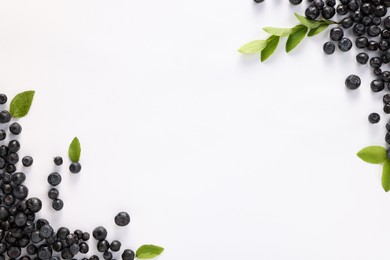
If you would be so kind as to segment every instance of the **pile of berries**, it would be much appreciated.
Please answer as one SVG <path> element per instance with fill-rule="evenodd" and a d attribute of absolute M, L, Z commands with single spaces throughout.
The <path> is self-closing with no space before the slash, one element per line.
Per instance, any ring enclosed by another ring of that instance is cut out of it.
<path fill-rule="evenodd" d="M 354 46 L 361 51 L 356 56 L 356 62 L 361 65 L 369 64 L 375 78 L 370 82 L 370 87 L 373 92 L 380 92 L 386 89 L 390 91 L 390 15 L 387 15 L 390 4 L 390 0 L 308 0 L 308 6 L 305 11 L 305 15 L 309 20 L 330 19 L 336 17 L 336 26 L 331 29 L 329 35 L 330 40 L 323 45 L 323 51 L 329 55 L 333 54 L 336 50 L 336 45 L 341 52 L 347 52 Z M 348 89 L 354 90 L 360 87 L 361 83 L 360 77 L 356 75 L 350 75 L 345 79 L 345 84 Z M 383 99 L 383 112 L 390 115 L 390 94 L 384 94 Z M 377 113 L 371 113 L 368 117 L 369 122 L 373 124 L 380 122 L 380 115 Z M 390 145 L 390 120 L 386 125 L 387 133 L 385 140 Z M 298 5 L 302 3 L 302 0 L 289 0 L 291 4 Z M 352 40 L 345 36 L 347 30 L 353 35 Z M 256 3 L 264 2 L 261 0 L 255 0 Z"/>
<path fill-rule="evenodd" d="M 4 127 L 0 131 L 0 260 L 9 259 L 15 259 L 28 260 L 33 259 L 52 260 L 81 258 L 85 260 L 100 260 L 98 255 L 87 256 L 89 248 L 90 233 L 79 230 L 70 231 L 67 227 L 60 227 L 56 230 L 45 218 L 37 218 L 42 206 L 41 199 L 34 197 L 28 197 L 29 190 L 24 184 L 26 176 L 22 171 L 24 167 L 31 167 L 34 159 L 30 156 L 23 157 L 20 166 L 18 153 L 21 147 L 20 143 L 16 138 L 22 131 L 22 126 L 17 122 L 12 122 L 12 117 L 9 111 L 0 109 L 0 126 Z M 121 251 L 121 241 L 115 240 L 110 242 L 106 240 L 107 231 L 102 225 L 93 229 L 92 236 L 97 242 L 96 249 L 105 260 L 113 260 L 113 253 Z M 57 171 L 48 175 L 48 183 L 52 186 L 48 192 L 48 196 L 52 201 L 52 208 L 58 211 L 62 209 L 64 205 L 63 201 L 59 198 L 59 191 L 56 187 L 61 183 L 62 177 Z M 120 212 L 113 219 L 118 226 L 127 226 L 130 222 L 130 216 L 125 212 Z M 134 250 L 126 249 L 119 254 L 123 260 L 133 260 L 135 256 Z M 79 173 L 82 166 L 78 163 L 72 163 L 69 168 L 72 173 Z M 6 94 L 0 94 L 0 106 L 8 103 Z M 54 159 L 55 165 L 59 166 L 63 164 L 63 159 L 57 155 Z M 7 137 L 11 140 L 5 145 Z"/>

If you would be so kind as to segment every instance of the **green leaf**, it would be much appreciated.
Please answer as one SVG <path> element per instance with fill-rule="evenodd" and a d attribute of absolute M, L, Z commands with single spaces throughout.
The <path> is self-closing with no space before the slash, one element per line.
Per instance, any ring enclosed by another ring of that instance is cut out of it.
<path fill-rule="evenodd" d="M 329 25 L 327 24 L 321 24 L 319 27 L 311 29 L 308 34 L 309 38 L 310 37 L 314 36 L 320 33 L 326 29 L 326 27 L 327 29 Z"/>
<path fill-rule="evenodd" d="M 260 53 L 266 46 L 267 44 L 268 43 L 264 40 L 254 40 L 256 41 L 252 41 L 240 47 L 239 52 L 246 54 Z"/>
<path fill-rule="evenodd" d="M 261 52 L 261 60 L 262 62 L 269 58 L 274 52 L 278 45 L 280 37 L 272 35 L 265 41 L 267 41 L 267 45 Z"/>
<path fill-rule="evenodd" d="M 298 25 L 293 28 L 293 31 L 288 38 L 286 44 L 286 52 L 289 52 L 295 48 L 304 38 L 305 37 L 308 30 L 308 29 L 309 28 L 304 25 Z"/>
<path fill-rule="evenodd" d="M 386 159 L 383 166 L 382 179 L 382 186 L 383 188 L 387 193 L 390 189 L 390 160 Z"/>
<path fill-rule="evenodd" d="M 272 35 L 284 37 L 289 35 L 293 32 L 293 28 L 284 28 L 268 27 L 264 27 L 263 30 L 268 33 Z"/>
<path fill-rule="evenodd" d="M 319 27 L 322 23 L 320 21 L 312 20 L 307 19 L 307 18 L 296 13 L 295 14 L 296 17 L 302 25 L 304 25 L 309 28 L 312 29 Z"/>
<path fill-rule="evenodd" d="M 335 21 L 322 18 L 321 17 L 321 21 L 324 23 L 329 25 L 333 24 L 337 24 L 339 23 Z"/>
<path fill-rule="evenodd" d="M 19 118 L 23 117 L 27 115 L 30 109 L 35 93 L 35 91 L 31 90 L 30 91 L 26 91 L 18 94 L 13 98 L 10 104 L 10 111 L 11 115 L 15 118 Z"/>
<path fill-rule="evenodd" d="M 136 257 L 140 259 L 150 259 L 160 255 L 164 250 L 162 247 L 153 245 L 142 245 L 141 247 L 137 249 L 136 253 Z"/>
<path fill-rule="evenodd" d="M 357 156 L 363 160 L 363 161 L 374 164 L 379 164 L 385 162 L 387 158 L 386 150 L 384 147 L 378 146 L 369 146 L 365 148 L 364 148 L 357 153 Z"/>
<path fill-rule="evenodd" d="M 81 148 L 79 140 L 76 136 L 72 141 L 69 147 L 68 153 L 69 157 L 72 162 L 78 162 L 80 160 Z"/>

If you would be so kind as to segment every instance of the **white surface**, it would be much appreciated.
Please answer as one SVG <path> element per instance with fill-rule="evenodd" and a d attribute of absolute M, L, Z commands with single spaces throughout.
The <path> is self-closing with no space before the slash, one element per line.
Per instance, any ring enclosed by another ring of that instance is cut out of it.
<path fill-rule="evenodd" d="M 371 94 L 368 85 L 372 76 L 354 62 L 354 52 L 325 56 L 321 50 L 327 34 L 306 41 L 288 56 L 280 47 L 274 56 L 262 65 L 256 56 L 242 56 L 235 51 L 245 42 L 267 36 L 260 30 L 264 26 L 290 26 L 295 24 L 293 10 L 302 13 L 303 7 L 292 7 L 285 1 L 267 1 L 261 5 L 254 5 L 251 0 L 200 0 L 191 2 L 176 0 L 154 1 L 112 0 L 44 0 L 40 1 L 0 1 L 0 89 L 10 96 L 27 89 L 35 89 L 37 94 L 29 116 L 21 120 L 24 130 L 21 139 L 24 153 L 35 157 L 34 167 L 28 171 L 29 194 L 44 197 L 44 215 L 56 226 L 63 225 L 90 230 L 99 224 L 109 227 L 109 239 L 121 238 L 124 247 L 136 248 L 143 243 L 154 243 L 167 248 L 160 260 L 236 259 L 303 260 L 345 260 L 388 259 L 388 242 L 390 210 L 390 196 L 382 191 L 380 183 L 380 167 L 362 163 L 354 154 L 363 147 L 375 144 L 383 145 L 385 118 L 375 127 L 366 123 L 369 112 L 381 111 L 380 94 Z M 82 172 L 77 176 L 70 175 L 65 166 L 61 170 L 64 180 L 59 189 L 66 206 L 61 213 L 53 213 L 46 198 L 48 187 L 45 183 L 48 174 L 53 170 L 52 157 L 56 155 L 66 156 L 68 145 L 74 136 L 78 136 L 82 144 Z M 348 92 L 343 85 L 345 77 L 353 72 L 362 75 L 363 86 L 355 92 Z M 126 228 L 114 227 L 113 218 L 121 210 L 130 211 L 132 223 Z"/>

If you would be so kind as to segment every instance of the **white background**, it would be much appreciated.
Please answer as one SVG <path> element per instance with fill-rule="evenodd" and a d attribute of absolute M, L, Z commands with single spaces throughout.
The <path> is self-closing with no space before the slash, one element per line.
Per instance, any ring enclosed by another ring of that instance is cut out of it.
<path fill-rule="evenodd" d="M 273 57 L 261 65 L 256 55 L 242 56 L 237 51 L 238 47 L 249 41 L 266 37 L 261 28 L 265 26 L 292 26 L 296 24 L 293 12 L 303 13 L 303 6 L 293 7 L 286 1 L 267 1 L 257 6 L 250 0 L 146 1 L 126 0 L 25 0 L 21 1 L 0 1 L 0 90 L 11 97 L 27 89 L 36 89 L 36 96 L 29 116 L 20 120 L 23 127 L 21 155 L 31 154 L 35 160 L 34 165 L 27 173 L 31 196 L 41 196 L 44 204 L 41 216 L 48 218 L 55 227 L 63 225 L 90 231 L 97 225 L 105 225 L 109 230 L 109 239 L 122 239 L 123 248 L 135 248 L 146 243 L 158 244 L 166 248 L 161 260 L 236 259 L 299 260 L 344 260 L 389 259 L 390 197 L 382 190 L 380 182 L 381 167 L 364 163 L 355 156 L 356 152 L 367 145 L 384 145 L 386 116 L 376 125 L 367 124 L 368 113 L 382 111 L 381 95 L 370 93 L 369 82 L 373 77 L 366 66 L 356 65 L 354 51 L 327 56 L 321 51 L 328 33 L 306 40 L 290 54 L 285 54 L 282 45 Z M 60 192 L 65 204 L 63 211 L 54 213 L 47 198 L 47 175 L 55 169 L 51 160 L 56 154 L 66 157 L 68 145 L 74 136 L 78 136 L 82 145 L 82 172 L 76 176 L 69 173 L 66 166 L 58 169 L 63 176 Z M 346 91 L 344 78 L 351 73 L 362 75 L 362 87 L 356 91 Z M 128 211 L 133 219 L 128 227 L 115 227 L 113 220 L 116 213 L 123 210 Z"/>

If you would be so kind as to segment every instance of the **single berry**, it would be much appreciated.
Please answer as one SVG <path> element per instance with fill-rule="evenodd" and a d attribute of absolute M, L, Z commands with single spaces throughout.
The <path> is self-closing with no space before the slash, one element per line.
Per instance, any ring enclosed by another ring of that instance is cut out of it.
<path fill-rule="evenodd" d="M 368 118 L 368 119 L 371 124 L 375 124 L 379 122 L 380 121 L 380 117 L 379 114 L 375 113 L 371 113 Z"/>
<path fill-rule="evenodd" d="M 361 80 L 359 76 L 355 75 L 351 74 L 353 75 L 350 75 L 346 78 L 345 83 L 346 87 L 349 89 L 353 90 L 358 88 L 361 84 Z"/>
<path fill-rule="evenodd" d="M 320 12 L 318 8 L 314 6 L 309 6 L 305 11 L 305 16 L 309 19 L 314 20 L 319 16 Z"/>
<path fill-rule="evenodd" d="M 94 229 L 92 234 L 93 236 L 96 240 L 104 240 L 107 236 L 107 231 L 104 227 L 100 226 Z"/>
<path fill-rule="evenodd" d="M 379 57 L 372 57 L 370 60 L 370 66 L 373 68 L 377 68 L 381 67 L 382 63 L 382 59 Z"/>
<path fill-rule="evenodd" d="M 77 163 L 74 162 L 70 164 L 69 169 L 71 173 L 75 173 L 75 174 L 80 172 L 81 170 L 81 164 L 77 162 Z"/>
<path fill-rule="evenodd" d="M 109 243 L 108 241 L 104 239 L 105 240 L 99 240 L 97 244 L 97 250 L 100 252 L 106 252 L 109 248 Z"/>
<path fill-rule="evenodd" d="M 343 52 L 345 52 L 349 51 L 352 47 L 352 43 L 350 39 L 346 38 L 342 38 L 338 43 L 338 45 L 339 49 Z"/>
<path fill-rule="evenodd" d="M 8 98 L 7 97 L 5 94 L 0 94 L 0 104 L 5 104 L 6 103 Z"/>
<path fill-rule="evenodd" d="M 128 213 L 125 212 L 121 212 L 116 215 L 114 221 L 115 219 L 115 223 L 119 226 L 125 226 L 129 224 L 130 222 L 130 217 Z"/>
<path fill-rule="evenodd" d="M 121 246 L 121 242 L 117 240 L 113 240 L 110 244 L 110 250 L 113 250 L 111 251 L 116 252 L 120 250 Z"/>
<path fill-rule="evenodd" d="M 16 122 L 13 122 L 9 127 L 10 132 L 14 135 L 18 135 L 22 132 L 22 128 L 20 124 Z"/>
<path fill-rule="evenodd" d="M 377 80 L 373 80 L 370 85 L 372 91 L 375 92 L 379 92 L 383 90 L 384 88 L 384 82 L 382 80 L 376 79 Z"/>
<path fill-rule="evenodd" d="M 30 156 L 26 156 L 22 158 L 22 164 L 26 167 L 30 167 L 33 163 L 33 158 Z"/>
<path fill-rule="evenodd" d="M 326 6 L 322 9 L 321 14 L 324 19 L 330 19 L 334 17 L 336 13 L 336 11 L 334 7 L 330 6 Z"/>
<path fill-rule="evenodd" d="M 132 250 L 129 249 L 125 249 L 122 254 L 121 256 L 123 260 L 134 260 L 135 254 Z"/>
<path fill-rule="evenodd" d="M 390 114 L 390 104 L 385 104 L 383 110 L 386 114 Z"/>
<path fill-rule="evenodd" d="M 365 53 L 359 53 L 356 57 L 356 61 L 361 64 L 363 64 L 363 65 L 367 63 L 369 58 L 369 55 Z"/>
<path fill-rule="evenodd" d="M 53 200 L 58 198 L 59 197 L 59 193 L 58 189 L 54 188 L 51 188 L 48 193 L 48 197 Z"/>
<path fill-rule="evenodd" d="M 4 110 L 0 112 L 0 123 L 2 123 L 2 124 L 10 122 L 11 118 L 11 114 L 8 112 L 10 111 Z"/>
<path fill-rule="evenodd" d="M 62 180 L 62 179 L 61 175 L 57 172 L 54 172 L 50 174 L 47 179 L 49 184 L 53 186 L 56 186 L 60 184 Z"/>
<path fill-rule="evenodd" d="M 339 41 L 344 37 L 344 33 L 343 29 L 339 27 L 335 27 L 330 30 L 330 39 L 334 41 Z"/>
<path fill-rule="evenodd" d="M 372 37 L 374 37 L 378 36 L 381 32 L 381 31 L 380 27 L 379 27 L 375 25 L 372 25 L 368 27 L 367 30 L 367 34 Z"/>
<path fill-rule="evenodd" d="M 332 42 L 326 42 L 323 46 L 323 50 L 326 54 L 330 55 L 334 53 L 335 49 L 335 44 Z"/>
<path fill-rule="evenodd" d="M 62 200 L 60 199 L 57 199 L 53 200 L 52 204 L 52 208 L 57 211 L 59 211 L 63 208 L 64 204 Z"/>
<path fill-rule="evenodd" d="M 63 164 L 63 160 L 62 157 L 58 156 L 56 156 L 55 158 L 54 156 L 54 161 L 55 165 L 59 166 Z"/>
<path fill-rule="evenodd" d="M 8 147 L 8 148 L 10 152 L 14 152 L 14 153 L 18 152 L 20 148 L 20 144 L 19 141 L 15 140 L 13 140 L 9 142 Z"/>

